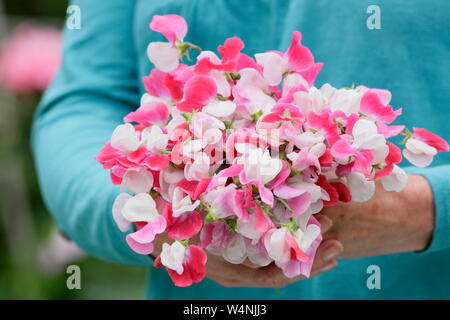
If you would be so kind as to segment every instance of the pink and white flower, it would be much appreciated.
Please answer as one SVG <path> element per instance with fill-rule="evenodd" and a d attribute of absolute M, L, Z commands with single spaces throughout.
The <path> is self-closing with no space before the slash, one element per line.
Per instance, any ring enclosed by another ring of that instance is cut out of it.
<path fill-rule="evenodd" d="M 320 225 L 313 215 L 340 202 L 363 202 L 373 198 L 378 180 L 386 191 L 399 191 L 405 188 L 409 177 L 399 166 L 402 160 L 402 151 L 387 139 L 404 134 L 403 156 L 418 167 L 430 165 L 436 153 L 449 151 L 449 145 L 444 139 L 422 128 L 414 128 L 412 133 L 402 125 L 390 125 L 402 112 L 389 104 L 393 95 L 387 90 L 363 87 L 337 88 L 325 83 L 320 89 L 313 85 L 324 63 L 315 63 L 310 50 L 300 43 L 301 34 L 295 30 L 287 52 L 272 51 L 256 54 L 254 58 L 243 53 L 244 43 L 237 37 L 230 38 L 217 48 L 218 53 L 202 50 L 193 66 L 180 63 L 180 59 L 197 46 L 184 41 L 188 27 L 183 18 L 175 15 L 153 17 L 150 28 L 162 34 L 169 42 L 150 43 L 147 54 L 156 67 L 143 80 L 145 90 L 139 108 L 127 115 L 95 158 L 110 174 L 112 184 L 121 186 L 121 190 L 112 207 L 112 217 L 120 231 L 127 232 L 133 224 L 138 230 L 125 236 L 130 249 L 140 254 L 150 254 L 153 250 L 153 240 L 163 234 L 175 242 L 164 243 L 162 253 L 155 259 L 155 267 L 165 267 L 176 286 L 187 286 L 201 281 L 206 275 L 207 252 L 221 257 L 229 263 L 240 264 L 247 260 L 263 267 L 273 263 L 288 277 L 310 276 L 316 252 L 322 240 Z M 199 246 L 190 244 L 200 236 Z"/>

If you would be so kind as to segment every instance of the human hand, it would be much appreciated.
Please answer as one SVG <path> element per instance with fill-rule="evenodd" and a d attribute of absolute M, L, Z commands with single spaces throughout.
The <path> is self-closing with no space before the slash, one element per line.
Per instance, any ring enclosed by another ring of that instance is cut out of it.
<path fill-rule="evenodd" d="M 319 214 L 333 220 L 333 225 L 324 235 L 324 240 L 335 239 L 340 241 L 345 247 L 345 251 L 340 257 L 347 258 L 369 256 L 423 250 L 427 247 L 431 239 L 434 227 L 434 205 L 432 191 L 426 179 L 421 176 L 409 175 L 408 183 L 405 189 L 400 192 L 389 192 L 384 190 L 380 183 L 376 183 L 376 193 L 372 199 L 363 203 L 352 202 L 348 203 L 340 203 L 333 207 L 326 208 Z"/>

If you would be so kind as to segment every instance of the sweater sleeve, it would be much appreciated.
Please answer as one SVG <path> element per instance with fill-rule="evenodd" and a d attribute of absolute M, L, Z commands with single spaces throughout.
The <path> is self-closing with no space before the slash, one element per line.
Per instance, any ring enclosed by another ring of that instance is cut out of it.
<path fill-rule="evenodd" d="M 79 7 L 81 22 L 79 30 L 66 28 L 64 32 L 63 59 L 62 65 L 52 84 L 45 94 L 36 112 L 32 132 L 32 146 L 40 185 L 44 200 L 48 208 L 61 231 L 89 253 L 109 261 L 133 265 L 150 266 L 152 261 L 149 257 L 136 254 L 127 246 L 125 239 L 126 234 L 119 231 L 112 218 L 111 209 L 115 198 L 119 191 L 110 181 L 108 173 L 94 158 L 125 114 L 131 111 L 139 102 L 136 69 L 136 60 L 132 34 L 135 2 L 119 0 L 98 1 L 86 0 L 77 0 L 70 3 Z"/>
<path fill-rule="evenodd" d="M 421 169 L 414 167 L 410 167 L 406 168 L 407 173 L 421 175 L 427 179 L 432 189 L 435 207 L 435 226 L 432 240 L 428 248 L 420 252 L 420 254 L 425 254 L 442 250 L 446 250 L 450 249 L 450 164 Z"/>

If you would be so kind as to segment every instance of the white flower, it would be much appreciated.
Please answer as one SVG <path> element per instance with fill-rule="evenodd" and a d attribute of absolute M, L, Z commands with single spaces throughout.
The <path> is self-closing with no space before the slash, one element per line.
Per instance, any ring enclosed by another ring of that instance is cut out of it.
<path fill-rule="evenodd" d="M 265 53 L 255 54 L 256 62 L 263 67 L 263 75 L 265 79 L 269 85 L 274 86 L 278 85 L 281 81 L 285 72 L 289 70 L 288 65 L 288 61 L 279 55 L 273 52 L 267 52 Z"/>
<path fill-rule="evenodd" d="M 156 204 L 153 198 L 147 193 L 140 193 L 130 198 L 125 204 L 122 210 L 122 214 L 125 219 L 131 222 L 152 222 L 158 218 L 159 214 L 156 208 Z"/>
<path fill-rule="evenodd" d="M 286 233 L 288 232 L 287 228 L 283 227 L 276 229 L 272 229 L 267 232 L 264 238 L 264 244 L 268 253 L 269 257 L 279 263 L 289 263 L 291 256 L 290 248 L 286 241 Z"/>
<path fill-rule="evenodd" d="M 347 183 L 350 190 L 352 196 L 352 200 L 356 202 L 364 202 L 370 199 L 374 195 L 375 191 L 375 185 L 374 181 L 369 180 L 362 174 L 358 172 L 353 172 L 346 176 Z"/>
<path fill-rule="evenodd" d="M 126 193 L 120 193 L 116 198 L 113 205 L 112 210 L 112 212 L 113 218 L 120 231 L 124 232 L 130 229 L 130 222 L 126 219 L 124 217 L 122 213 L 122 211 L 126 203 L 132 196 Z"/>
<path fill-rule="evenodd" d="M 374 122 L 366 119 L 359 119 L 355 124 L 353 128 L 352 133 L 354 140 L 352 146 L 356 149 L 362 149 L 373 150 L 377 149 L 386 145 L 386 140 L 383 135 L 378 133 L 378 129 Z"/>
<path fill-rule="evenodd" d="M 238 233 L 249 239 L 255 240 L 259 240 L 263 234 L 263 233 L 257 230 L 256 225 L 255 218 L 255 214 L 251 214 L 253 215 L 249 215 L 249 221 L 246 222 L 241 219 L 237 219 L 236 230 Z"/>
<path fill-rule="evenodd" d="M 315 87 L 311 87 L 307 92 L 301 91 L 297 91 L 294 95 L 294 104 L 300 107 L 300 108 L 305 115 L 310 112 L 314 112 L 318 113 L 321 112 L 328 102 L 326 96 L 322 94 L 322 92 Z"/>
<path fill-rule="evenodd" d="M 433 157 L 437 154 L 437 150 L 433 147 L 418 139 L 411 138 L 406 141 L 405 148 L 403 151 L 403 154 L 407 160 L 416 166 L 421 168 L 426 167 L 432 163 Z"/>
<path fill-rule="evenodd" d="M 398 192 L 402 190 L 406 187 L 408 180 L 408 176 L 403 169 L 399 168 L 397 165 L 394 165 L 394 168 L 390 175 L 381 178 L 380 180 L 382 184 L 384 189 L 387 191 L 394 191 Z"/>
<path fill-rule="evenodd" d="M 308 250 L 311 245 L 317 238 L 321 233 L 320 227 L 318 225 L 314 224 L 309 224 L 306 228 L 305 232 L 300 228 L 296 231 L 294 237 L 296 240 L 298 244 L 300 249 L 305 252 Z"/>
<path fill-rule="evenodd" d="M 240 235 L 236 234 L 229 243 L 225 247 L 222 255 L 225 260 L 233 264 L 240 264 L 245 260 L 247 256 L 246 247 L 243 237 Z"/>
<path fill-rule="evenodd" d="M 178 49 L 169 43 L 165 42 L 151 42 L 148 46 L 147 50 L 147 54 L 150 61 L 154 64 L 156 68 L 164 72 L 170 72 L 176 70 L 179 64 L 180 54 Z"/>
<path fill-rule="evenodd" d="M 152 152 L 156 153 L 166 148 L 169 140 L 168 135 L 164 133 L 160 127 L 156 125 L 154 125 L 150 127 L 145 129 L 142 133 L 142 139 L 145 141 L 147 149 Z"/>
<path fill-rule="evenodd" d="M 173 214 L 172 212 L 173 217 L 178 217 L 182 214 L 186 212 L 190 212 L 195 210 L 198 205 L 200 204 L 200 200 L 196 200 L 193 204 L 189 196 L 184 196 L 184 193 L 181 188 L 177 187 L 176 186 L 173 193 L 172 206 Z"/>
<path fill-rule="evenodd" d="M 186 249 L 184 245 L 177 241 L 175 241 L 170 245 L 166 243 L 163 244 L 162 251 L 160 255 L 161 259 L 161 264 L 170 269 L 176 271 L 180 276 L 184 270 L 183 263 L 185 255 Z"/>
<path fill-rule="evenodd" d="M 140 145 L 139 138 L 134 128 L 131 124 L 127 123 L 128 124 L 123 124 L 116 127 L 112 134 L 110 142 L 112 147 L 120 150 L 124 152 L 132 152 L 138 149 Z"/>
<path fill-rule="evenodd" d="M 199 152 L 201 153 L 194 154 L 194 161 L 191 163 L 186 163 L 184 169 L 185 178 L 190 181 L 198 181 L 204 178 L 208 178 L 210 167 L 210 158 L 203 152 Z"/>
<path fill-rule="evenodd" d="M 148 172 L 145 168 L 139 168 L 139 170 L 127 170 L 123 177 L 122 182 L 122 187 L 125 188 L 134 193 L 147 193 L 152 189 L 154 180 L 152 173 Z"/>
<path fill-rule="evenodd" d="M 203 111 L 204 111 L 210 115 L 220 118 L 225 118 L 231 115 L 235 112 L 237 106 L 234 102 L 229 100 L 225 101 L 215 100 L 204 107 Z"/>
<path fill-rule="evenodd" d="M 332 111 L 343 111 L 347 115 L 354 113 L 358 113 L 360 108 L 360 101 L 363 94 L 357 90 L 351 89 L 341 88 L 343 89 L 337 89 L 328 84 L 324 84 L 320 90 L 327 98 L 329 103 L 329 106 Z"/>
<path fill-rule="evenodd" d="M 258 180 L 264 185 L 274 179 L 282 169 L 282 163 L 280 159 L 275 159 L 270 157 L 269 150 L 262 151 L 264 150 L 257 148 L 259 149 L 250 149 L 247 157 L 244 163 L 244 169 L 246 174 L 249 179 L 254 180 Z"/>

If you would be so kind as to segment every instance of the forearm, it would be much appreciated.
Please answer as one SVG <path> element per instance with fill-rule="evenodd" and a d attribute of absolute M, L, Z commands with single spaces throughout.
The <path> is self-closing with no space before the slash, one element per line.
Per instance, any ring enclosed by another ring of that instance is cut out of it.
<path fill-rule="evenodd" d="M 93 158 L 109 138 L 116 125 L 122 122 L 122 117 L 131 111 L 140 102 L 136 86 L 137 80 L 132 39 L 132 25 L 134 14 L 134 3 L 130 1 L 111 1 L 104 3 L 86 0 L 79 0 L 71 2 L 80 6 L 83 13 L 83 27 L 78 30 L 65 30 L 64 37 L 63 64 L 60 71 L 45 95 L 37 111 L 33 127 L 32 145 L 42 194 L 49 210 L 61 230 L 88 252 L 111 261 L 137 265 L 151 265 L 149 257 L 137 255 L 125 243 L 125 235 L 115 226 L 111 214 L 112 203 L 119 190 L 110 183 L 108 173 Z"/>
<path fill-rule="evenodd" d="M 406 229 L 411 231 L 409 237 L 405 232 L 405 237 L 399 240 L 398 246 L 400 252 L 407 251 L 420 251 L 427 248 L 432 238 L 435 222 L 435 210 L 433 194 L 431 187 L 427 179 L 419 175 L 409 175 L 408 183 L 405 189 L 398 193 L 383 191 L 387 200 L 387 210 L 392 207 L 393 212 L 397 212 L 400 216 L 401 221 L 403 221 Z"/>

